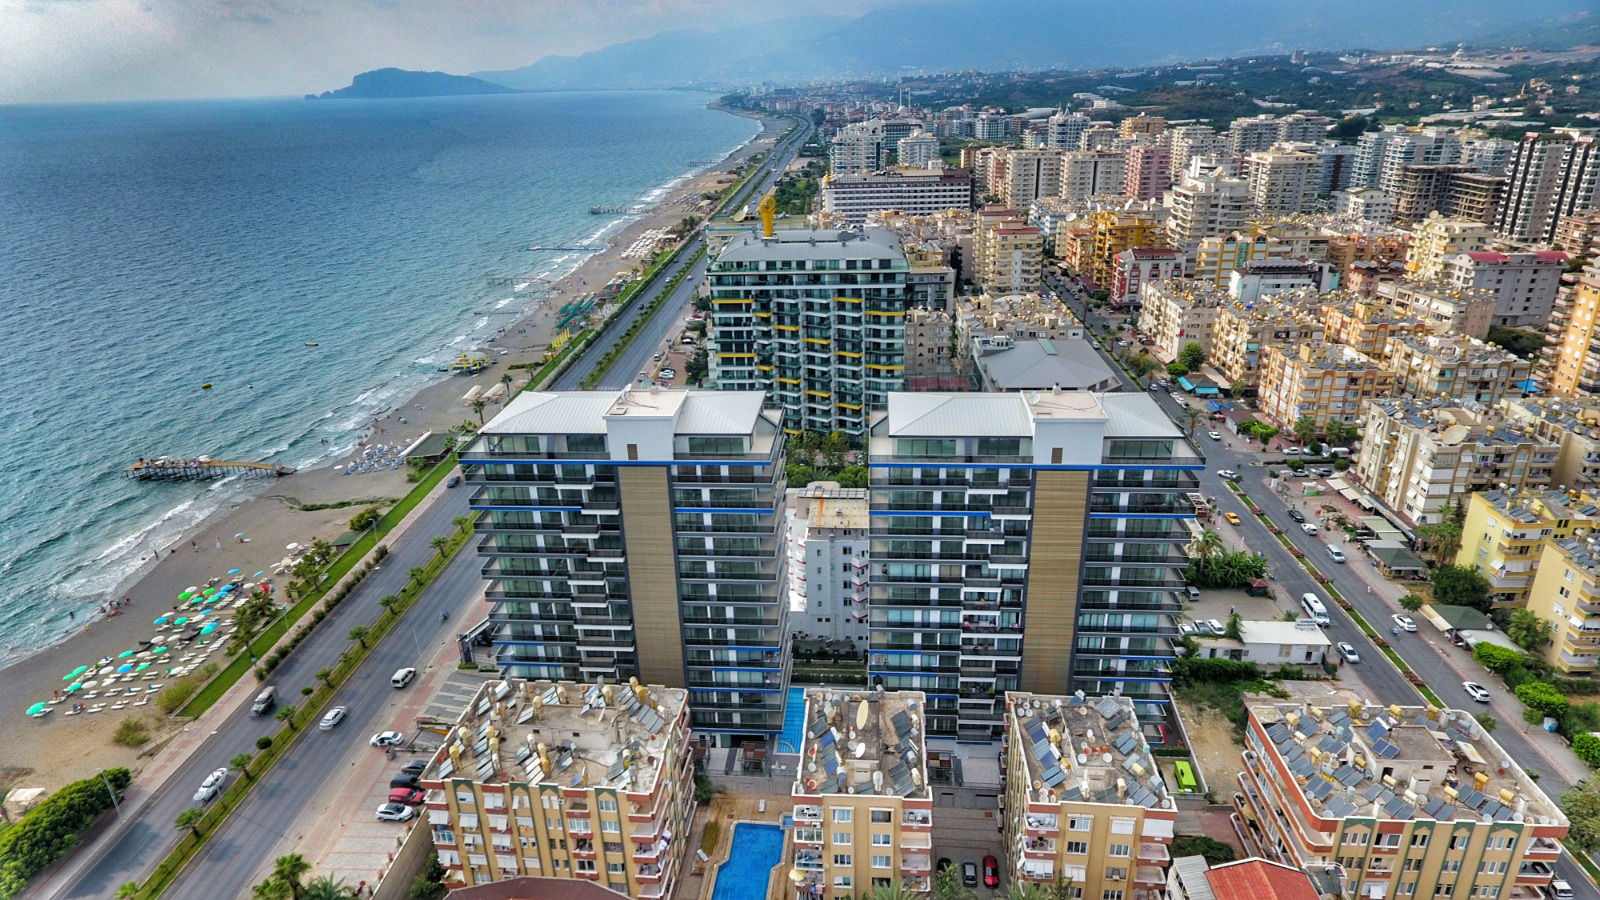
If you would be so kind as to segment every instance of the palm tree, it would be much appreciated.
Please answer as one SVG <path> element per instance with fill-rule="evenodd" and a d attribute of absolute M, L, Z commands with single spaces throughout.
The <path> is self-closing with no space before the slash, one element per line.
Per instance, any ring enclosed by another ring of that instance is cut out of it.
<path fill-rule="evenodd" d="M 288 887 L 293 897 L 298 898 L 302 896 L 305 888 L 302 879 L 313 868 L 299 852 L 277 857 L 271 878 L 280 881 Z"/>
<path fill-rule="evenodd" d="M 514 393 L 512 386 L 514 382 L 514 377 L 509 373 L 504 373 L 501 377 L 500 381 L 504 385 L 505 389 L 502 399 L 502 406 L 506 405 L 512 397 Z"/>
<path fill-rule="evenodd" d="M 872 900 L 910 900 L 915 895 L 899 884 L 877 886 L 867 895 Z"/>
<path fill-rule="evenodd" d="M 393 614 L 398 606 L 401 598 L 397 595 L 391 594 L 380 598 L 379 604 L 384 608 L 387 613 Z"/>
<path fill-rule="evenodd" d="M 1205 560 L 1210 559 L 1222 554 L 1225 550 L 1225 545 L 1220 535 L 1216 530 L 1207 528 L 1190 542 L 1187 550 L 1191 558 Z"/>
<path fill-rule="evenodd" d="M 351 895 L 350 889 L 341 881 L 328 876 L 319 876 L 306 884 L 303 892 L 300 896 L 302 900 L 347 900 Z"/>
<path fill-rule="evenodd" d="M 1183 414 L 1185 419 L 1190 433 L 1193 434 L 1199 421 L 1204 417 L 1204 413 L 1199 409 L 1192 406 L 1184 407 Z"/>
<path fill-rule="evenodd" d="M 278 721 L 287 723 L 292 731 L 295 731 L 297 727 L 293 722 L 293 718 L 298 709 L 293 705 L 286 705 L 279 708 L 275 714 L 275 717 Z"/>
<path fill-rule="evenodd" d="M 438 553 L 442 558 L 445 548 L 449 542 L 449 538 L 441 534 L 430 539 L 430 544 Z"/>
<path fill-rule="evenodd" d="M 134 897 L 138 894 L 140 887 L 137 881 L 131 881 L 123 884 L 118 888 L 116 896 L 119 900 L 126 900 Z"/>
<path fill-rule="evenodd" d="M 328 686 L 332 687 L 331 677 L 333 669 L 325 667 L 317 671 L 314 676 Z"/>
<path fill-rule="evenodd" d="M 248 768 L 254 756 L 247 752 L 242 752 L 231 758 L 229 762 L 230 766 L 242 772 L 248 780 L 254 780 Z"/>
<path fill-rule="evenodd" d="M 471 402 L 471 407 L 477 415 L 479 422 L 480 428 L 484 422 L 483 412 L 486 406 L 486 401 L 478 397 Z"/>
<path fill-rule="evenodd" d="M 349 639 L 358 642 L 364 650 L 366 646 L 364 639 L 369 633 L 369 628 L 362 626 L 355 626 L 350 629 L 348 633 Z"/>
<path fill-rule="evenodd" d="M 408 570 L 408 577 L 411 582 L 420 585 L 426 574 L 425 568 L 421 567 L 414 567 Z"/>
<path fill-rule="evenodd" d="M 178 830 L 187 829 L 197 838 L 202 837 L 198 826 L 204 815 L 204 810 L 199 807 L 191 807 L 186 809 L 177 816 L 174 825 Z"/>
<path fill-rule="evenodd" d="M 275 877 L 270 876 L 265 880 L 252 888 L 252 900 L 288 900 L 292 895 L 290 887 Z"/>
<path fill-rule="evenodd" d="M 451 519 L 452 524 L 460 531 L 466 531 L 467 527 L 471 522 L 471 517 L 464 515 L 459 515 Z"/>

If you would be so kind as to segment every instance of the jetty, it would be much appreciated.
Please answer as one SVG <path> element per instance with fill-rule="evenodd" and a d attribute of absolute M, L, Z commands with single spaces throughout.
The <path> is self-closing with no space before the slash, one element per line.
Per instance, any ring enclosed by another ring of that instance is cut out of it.
<path fill-rule="evenodd" d="M 142 481 L 184 481 L 205 480 L 236 475 L 281 477 L 292 474 L 297 470 L 291 467 L 267 463 L 215 460 L 205 457 L 190 459 L 163 458 L 142 460 L 125 468 L 123 473 L 126 478 Z"/>
<path fill-rule="evenodd" d="M 528 249 L 535 252 L 544 251 L 556 251 L 567 252 L 571 251 L 582 252 L 599 252 L 606 248 L 599 246 L 567 245 L 555 246 L 557 245 L 532 245 Z"/>
<path fill-rule="evenodd" d="M 500 275 L 492 274 L 487 276 L 488 284 L 498 286 L 526 283 L 538 283 L 549 284 L 548 278 L 538 275 Z"/>

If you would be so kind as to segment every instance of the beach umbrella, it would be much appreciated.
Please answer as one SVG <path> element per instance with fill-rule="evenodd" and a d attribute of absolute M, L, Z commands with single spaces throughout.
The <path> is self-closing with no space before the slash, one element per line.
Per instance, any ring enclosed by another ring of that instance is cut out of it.
<path fill-rule="evenodd" d="M 255 573 L 250 577 L 255 578 L 259 578 L 265 574 L 265 570 L 262 570 Z"/>
<path fill-rule="evenodd" d="M 185 588 L 185 592 L 192 594 L 198 591 L 200 589 L 196 586 L 190 586 Z"/>
<path fill-rule="evenodd" d="M 201 628 L 201 635 L 208 635 L 216 631 L 218 627 L 217 623 L 209 623 Z"/>
<path fill-rule="evenodd" d="M 138 665 L 135 670 L 137 672 L 141 672 L 150 667 L 151 663 L 149 662 L 143 662 Z"/>
<path fill-rule="evenodd" d="M 240 574 L 242 570 L 238 568 L 234 568 L 229 570 L 225 573 L 231 576 Z"/>
<path fill-rule="evenodd" d="M 78 667 L 61 679 L 67 681 L 72 681 L 90 669 L 86 664 Z"/>
<path fill-rule="evenodd" d="M 119 674 L 125 674 L 133 670 L 134 666 L 131 664 L 125 664 L 117 668 L 116 673 Z"/>
<path fill-rule="evenodd" d="M 189 621 L 188 617 L 184 617 L 177 619 L 174 623 L 174 625 L 183 625 Z"/>
<path fill-rule="evenodd" d="M 160 625 L 166 625 L 170 620 L 170 615 L 164 615 L 153 620 L 153 624 Z"/>
<path fill-rule="evenodd" d="M 234 590 L 236 585 L 228 584 L 219 589 L 218 593 L 226 594 Z"/>
<path fill-rule="evenodd" d="M 126 650 L 118 654 L 118 659 L 125 659 L 133 655 L 135 651 L 131 650 Z"/>
<path fill-rule="evenodd" d="M 37 715 L 47 708 L 47 703 L 42 701 L 36 703 L 28 708 L 27 714 L 31 716 Z"/>
<path fill-rule="evenodd" d="M 300 543 L 290 543 L 285 547 L 289 551 L 295 551 L 300 549 Z"/>
<path fill-rule="evenodd" d="M 67 693 L 71 693 L 83 688 L 83 684 L 80 682 L 74 682 L 65 689 Z"/>
<path fill-rule="evenodd" d="M 164 645 L 154 648 L 151 652 L 154 654 L 162 654 L 168 652 L 168 647 Z"/>

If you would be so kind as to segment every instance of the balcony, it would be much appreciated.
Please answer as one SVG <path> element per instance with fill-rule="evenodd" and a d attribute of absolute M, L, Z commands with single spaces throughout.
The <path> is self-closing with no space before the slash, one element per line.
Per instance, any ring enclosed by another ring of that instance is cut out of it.
<path fill-rule="evenodd" d="M 924 875 L 930 873 L 932 863 L 930 855 L 925 853 L 918 853 L 902 852 L 900 859 L 900 872 L 915 875 Z"/>
<path fill-rule="evenodd" d="M 1170 854 L 1166 844 L 1145 842 L 1140 844 L 1138 859 L 1142 861 L 1155 862 L 1159 864 L 1164 864 L 1170 861 Z"/>
<path fill-rule="evenodd" d="M 822 812 L 821 807 L 817 805 L 796 805 L 793 810 L 793 817 L 798 822 L 815 822 L 820 823 Z M 923 814 L 925 819 L 928 814 Z M 928 824 L 927 821 L 921 824 Z"/>
<path fill-rule="evenodd" d="M 931 811 L 908 809 L 903 812 L 902 825 L 916 827 L 931 827 Z M 798 818 L 799 807 L 796 807 L 796 813 Z M 817 814 L 820 820 L 820 809 Z"/>

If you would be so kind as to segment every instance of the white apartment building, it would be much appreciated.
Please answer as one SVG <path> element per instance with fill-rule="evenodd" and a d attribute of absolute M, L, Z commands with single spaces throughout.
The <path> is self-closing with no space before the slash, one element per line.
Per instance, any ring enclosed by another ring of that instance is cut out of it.
<path fill-rule="evenodd" d="M 1559 251 L 1540 251 L 1529 253 L 1508 253 L 1479 251 L 1459 254 L 1446 258 L 1443 279 L 1457 287 L 1489 291 L 1496 296 L 1493 324 L 1542 330 L 1549 324 L 1567 261 L 1567 255 Z"/>
<path fill-rule="evenodd" d="M 1001 175 L 998 160 L 996 168 L 999 184 L 990 183 L 989 190 L 999 194 L 1003 205 L 1016 209 L 1026 209 L 1037 198 L 1058 196 L 1061 188 L 1061 155 L 1059 151 L 1047 149 L 1012 149 L 1004 152 L 1004 171 Z"/>
<path fill-rule="evenodd" d="M 1458 254 L 1486 250 L 1495 233 L 1486 223 L 1469 220 L 1448 218 L 1435 213 L 1411 226 L 1412 238 L 1405 257 L 1411 278 L 1421 281 L 1436 281 L 1445 278 L 1445 261 Z"/>
<path fill-rule="evenodd" d="M 1165 224 L 1169 244 L 1185 253 L 1186 259 L 1193 260 L 1199 243 L 1204 239 L 1244 229 L 1253 210 L 1249 183 L 1243 179 L 1224 176 L 1217 168 L 1204 168 L 1198 172 L 1186 174 L 1166 195 L 1166 204 L 1172 211 Z"/>
<path fill-rule="evenodd" d="M 1175 183 L 1188 171 L 1191 161 L 1198 158 L 1216 158 L 1230 155 L 1230 143 L 1227 135 L 1219 134 L 1211 126 L 1189 125 L 1168 129 L 1172 154 L 1171 167 L 1171 176 Z"/>
<path fill-rule="evenodd" d="M 921 129 L 896 142 L 896 161 L 900 166 L 922 168 L 941 161 L 940 145 L 938 137 Z"/>
<path fill-rule="evenodd" d="M 886 143 L 884 123 L 876 119 L 847 125 L 836 134 L 829 146 L 829 160 L 832 173 L 836 175 L 866 173 L 877 171 L 885 166 Z"/>
<path fill-rule="evenodd" d="M 1329 263 L 1300 260 L 1267 258 L 1237 267 L 1229 276 L 1228 293 L 1231 298 L 1247 303 L 1255 303 L 1273 295 L 1309 288 L 1319 293 L 1327 293 L 1337 287 L 1339 275 Z"/>
<path fill-rule="evenodd" d="M 1245 168 L 1252 202 L 1259 213 L 1269 216 L 1294 214 L 1308 208 L 1315 199 L 1320 175 L 1320 162 L 1314 154 L 1302 152 L 1262 151 L 1248 154 L 1245 158 Z"/>
<path fill-rule="evenodd" d="M 1046 123 L 1046 141 L 1045 146 L 1051 149 L 1063 151 L 1075 151 L 1080 149 L 1083 135 L 1089 128 L 1092 120 L 1082 115 L 1062 112 L 1051 116 Z"/>
<path fill-rule="evenodd" d="M 1563 216 L 1595 209 L 1600 185 L 1600 148 L 1593 129 L 1573 129 L 1559 128 L 1547 133 L 1527 133 L 1517 145 L 1510 163 L 1510 183 L 1494 223 L 1495 230 L 1511 240 L 1534 243 L 1547 243 L 1553 240 Z"/>
<path fill-rule="evenodd" d="M 1264 114 L 1253 117 L 1234 119 L 1230 125 L 1228 135 L 1232 155 L 1242 156 L 1249 153 L 1268 150 L 1280 140 L 1280 126 L 1277 118 L 1269 114 Z"/>
<path fill-rule="evenodd" d="M 1163 281 L 1144 282 L 1140 294 L 1141 303 L 1140 327 L 1156 341 L 1151 350 L 1159 359 L 1174 361 L 1184 345 L 1190 342 L 1198 343 L 1210 355 L 1213 349 L 1214 327 L 1222 307 L 1232 301 L 1228 295 L 1210 283 L 1180 279 L 1171 279 Z"/>
<path fill-rule="evenodd" d="M 1386 224 L 1393 220 L 1395 213 L 1395 197 L 1377 188 L 1351 188 L 1333 193 L 1335 215 L 1377 224 Z"/>
<path fill-rule="evenodd" d="M 864 488 L 842 488 L 838 483 L 825 481 L 788 489 L 786 518 L 788 563 L 787 570 L 790 627 L 809 640 L 850 641 L 859 652 L 866 650 L 868 635 L 868 597 L 870 536 L 868 490 Z"/>
<path fill-rule="evenodd" d="M 1398 197 L 1401 192 L 1405 167 L 1412 165 L 1445 164 L 1460 162 L 1461 141 L 1455 133 L 1442 129 L 1426 128 L 1396 135 L 1384 148 L 1376 186 Z"/>
<path fill-rule="evenodd" d="M 1100 196 L 1121 195 L 1124 184 L 1124 159 L 1121 150 L 1086 150 L 1061 153 L 1059 181 L 1059 196 L 1066 200 L 1081 201 Z"/>
<path fill-rule="evenodd" d="M 897 168 L 869 173 L 829 176 L 822 185 L 822 206 L 825 211 L 837 214 L 851 225 L 863 225 L 872 213 L 888 210 L 911 215 L 930 215 L 948 210 L 971 210 L 975 194 L 971 174 L 961 168 L 931 168 L 917 169 Z"/>

